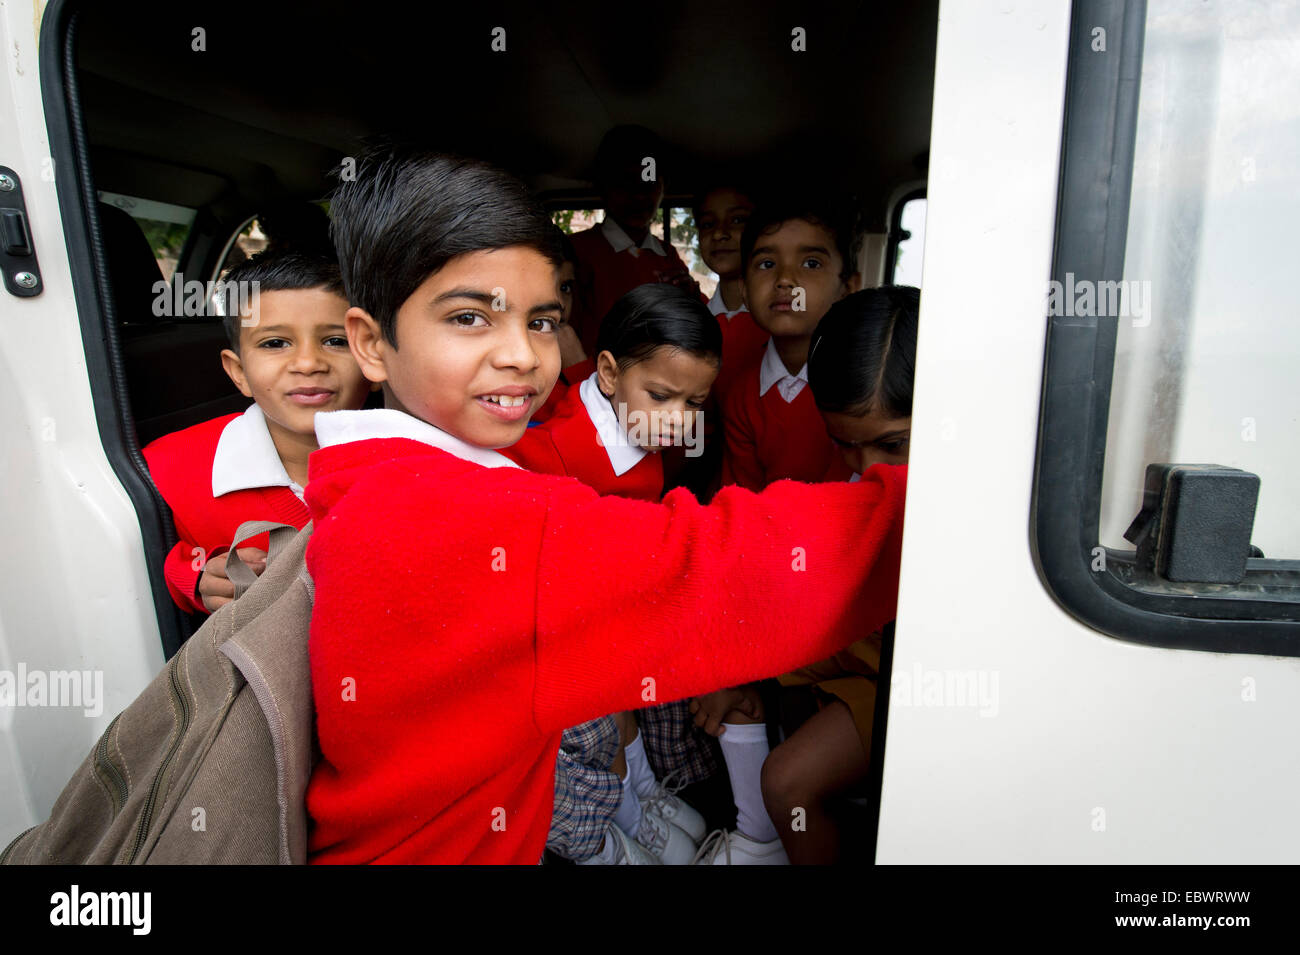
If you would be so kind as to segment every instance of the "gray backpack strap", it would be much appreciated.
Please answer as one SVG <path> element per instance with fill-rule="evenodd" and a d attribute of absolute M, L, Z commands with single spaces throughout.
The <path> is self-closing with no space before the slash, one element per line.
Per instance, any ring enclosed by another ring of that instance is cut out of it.
<path fill-rule="evenodd" d="M 226 574 L 234 586 L 234 599 L 240 598 L 257 579 L 257 574 L 237 555 L 237 549 L 241 543 L 264 532 L 269 532 L 269 547 L 267 557 L 267 568 L 298 533 L 298 529 L 291 525 L 270 521 L 249 521 L 243 523 L 238 527 L 227 555 Z"/>

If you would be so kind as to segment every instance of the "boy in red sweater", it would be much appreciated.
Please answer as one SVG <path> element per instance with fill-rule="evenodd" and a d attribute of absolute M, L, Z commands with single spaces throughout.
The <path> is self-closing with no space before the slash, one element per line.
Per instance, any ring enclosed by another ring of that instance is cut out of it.
<path fill-rule="evenodd" d="M 674 700 L 781 672 L 827 656 L 895 616 L 905 469 L 873 467 L 859 482 L 809 486 L 780 482 L 761 494 L 725 488 L 707 508 L 680 489 L 659 504 L 601 495 L 573 479 L 525 472 L 495 450 L 515 443 L 559 376 L 557 267 L 560 261 L 549 219 L 515 178 L 478 162 L 388 147 L 358 158 L 355 178 L 341 183 L 332 199 L 333 234 L 350 302 L 346 320 L 349 344 L 366 377 L 384 386 L 385 409 L 319 414 L 307 499 L 316 529 L 306 555 L 315 586 L 310 653 L 321 757 L 307 788 L 313 862 L 538 862 L 550 823 L 555 760 L 562 729 L 607 713 Z"/>
<path fill-rule="evenodd" d="M 571 237 L 577 256 L 577 278 L 573 322 L 586 353 L 592 353 L 601 321 L 617 299 L 634 287 L 648 283 L 668 283 L 698 293 L 698 287 L 674 247 L 649 232 L 664 195 L 662 172 L 664 146 L 651 130 L 639 126 L 618 126 L 608 131 L 601 143 L 596 156 L 596 181 L 606 213 L 603 222 Z"/>
<path fill-rule="evenodd" d="M 740 247 L 745 266 L 746 301 L 756 324 L 772 336 L 759 358 L 739 373 L 724 401 L 722 412 L 725 441 L 722 471 L 722 485 L 735 484 L 757 491 L 777 480 L 821 481 L 834 464 L 835 454 L 807 384 L 807 355 L 814 328 L 833 303 L 858 289 L 857 245 L 852 215 L 828 200 L 798 198 L 759 208 L 746 224 Z"/>
<path fill-rule="evenodd" d="M 185 612 L 207 614 L 234 598 L 234 587 L 225 574 L 226 552 L 240 524 L 252 520 L 272 520 L 302 528 L 310 518 L 302 496 L 307 479 L 307 458 L 317 448 L 313 420 L 315 412 L 360 408 L 371 388 L 349 351 L 343 321 L 347 306 L 337 265 L 331 261 L 294 253 L 262 254 L 233 268 L 222 281 L 223 301 L 235 305 L 226 309 L 224 324 L 231 347 L 221 352 L 222 366 L 240 391 L 255 402 L 244 414 L 226 415 L 161 437 L 142 449 L 152 478 L 172 512 L 179 541 L 165 559 L 164 576 L 173 599 Z M 259 574 L 264 567 L 266 537 L 263 533 L 239 549 L 239 555 Z"/>

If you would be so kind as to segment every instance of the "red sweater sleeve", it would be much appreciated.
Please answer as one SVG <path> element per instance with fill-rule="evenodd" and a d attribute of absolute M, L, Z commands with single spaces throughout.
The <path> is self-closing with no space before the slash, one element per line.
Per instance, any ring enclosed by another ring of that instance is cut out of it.
<path fill-rule="evenodd" d="M 746 374 L 741 377 L 725 396 L 722 411 L 724 443 L 720 481 L 723 486 L 738 485 L 755 492 L 763 490 L 767 483 L 764 470 L 759 460 L 755 432 L 750 413 L 750 405 L 745 399 L 749 388 L 757 389 L 757 380 Z"/>
<path fill-rule="evenodd" d="M 163 570 L 166 583 L 173 600 L 187 613 L 209 614 L 209 610 L 203 604 L 195 599 L 195 591 L 202 571 L 193 568 L 196 558 L 193 552 L 197 545 L 182 538 L 165 558 Z"/>
<path fill-rule="evenodd" d="M 726 487 L 705 507 L 680 488 L 657 504 L 600 496 L 576 483 L 557 484 L 553 489 L 539 556 L 534 714 L 540 729 L 553 732 L 606 713 L 674 700 L 781 673 L 829 656 L 895 617 L 906 468 L 877 466 L 858 482 L 810 486 L 781 480 L 760 494 Z M 584 580 L 584 599 L 575 601 L 570 589 L 549 583 L 566 577 Z"/>

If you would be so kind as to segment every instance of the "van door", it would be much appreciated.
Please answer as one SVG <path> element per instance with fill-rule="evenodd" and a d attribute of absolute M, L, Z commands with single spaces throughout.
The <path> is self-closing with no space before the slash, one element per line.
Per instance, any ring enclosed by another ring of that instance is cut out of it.
<path fill-rule="evenodd" d="M 8 236 L 21 220 L 35 255 L 21 262 L 7 253 L 4 262 L 6 286 L 34 260 L 39 268 L 37 295 L 0 291 L 0 443 L 4 448 L 5 493 L 0 496 L 0 524 L 5 532 L 0 555 L 0 833 L 15 834 L 43 818 L 73 771 L 114 716 L 132 700 L 163 664 L 163 655 L 139 520 L 123 485 L 105 453 L 91 385 L 105 385 L 106 368 L 91 370 L 83 343 L 82 311 L 96 306 L 94 288 L 74 288 L 70 257 L 89 255 L 84 233 L 74 248 L 65 241 L 65 223 L 80 212 L 82 199 L 76 170 L 54 163 L 46 116 L 66 107 L 42 88 L 42 64 L 58 47 L 53 29 L 38 43 L 44 5 L 0 4 L 0 45 L 6 52 L 0 74 L 0 161 L 13 188 L 0 190 Z"/>

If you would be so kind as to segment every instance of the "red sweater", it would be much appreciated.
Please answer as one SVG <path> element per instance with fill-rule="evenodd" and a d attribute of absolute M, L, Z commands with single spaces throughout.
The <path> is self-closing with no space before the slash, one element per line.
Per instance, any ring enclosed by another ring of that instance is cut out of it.
<path fill-rule="evenodd" d="M 724 449 L 721 481 L 723 485 L 734 484 L 757 491 L 777 480 L 788 479 L 806 482 L 819 482 L 831 473 L 838 455 L 815 404 L 811 386 L 805 385 L 793 401 L 786 403 L 776 383 L 763 395 L 759 396 L 760 362 L 752 362 L 739 377 L 723 404 Z"/>
<path fill-rule="evenodd" d="M 524 468 L 537 473 L 574 477 L 603 495 L 616 495 L 648 501 L 659 501 L 663 494 L 664 471 L 661 453 L 648 453 L 635 465 L 621 475 L 616 475 L 605 447 L 599 442 L 597 430 L 581 397 L 581 384 L 576 384 L 569 388 L 553 414 L 544 424 L 528 429 L 518 443 L 500 452 Z"/>
<path fill-rule="evenodd" d="M 201 548 L 208 558 L 228 550 L 239 525 L 250 520 L 270 520 L 302 528 L 310 520 L 308 509 L 288 487 L 276 486 L 233 491 L 214 498 L 212 491 L 212 471 L 218 442 L 224 428 L 240 414 L 228 414 L 158 438 L 142 450 L 153 481 L 172 512 L 179 541 L 164 560 L 164 574 L 171 597 L 185 612 L 206 614 L 210 612 L 194 594 L 203 569 L 194 548 Z M 240 543 L 266 550 L 270 542 L 266 533 Z"/>
<path fill-rule="evenodd" d="M 593 359 L 585 358 L 570 367 L 563 369 L 545 403 L 531 417 L 530 424 L 545 422 L 554 414 L 570 388 L 575 387 L 596 370 Z"/>
<path fill-rule="evenodd" d="M 662 243 L 666 254 L 661 256 L 649 249 L 639 249 L 636 256 L 629 250 L 616 253 L 598 225 L 571 236 L 577 260 L 575 264 L 576 283 L 572 321 L 587 353 L 593 354 L 599 326 L 608 311 L 622 295 L 642 284 L 677 281 L 685 283 L 691 282 L 688 269 L 671 243 Z"/>
<path fill-rule="evenodd" d="M 759 495 L 727 488 L 707 508 L 679 488 L 658 504 L 599 495 L 576 480 L 508 468 L 485 468 L 414 440 L 388 437 L 326 447 L 312 455 L 307 495 L 316 527 L 306 558 L 316 588 L 309 646 L 321 757 L 307 788 L 311 862 L 536 863 L 542 854 L 552 813 L 554 766 L 562 729 L 608 713 L 670 701 L 784 672 L 829 656 L 895 616 L 906 469 L 876 467 L 859 483 L 806 486 L 782 482 Z"/>
<path fill-rule="evenodd" d="M 716 317 L 722 331 L 723 341 L 723 363 L 711 392 L 715 396 L 720 406 L 749 365 L 760 361 L 770 335 L 757 325 L 748 311 L 740 311 L 729 319 L 720 313 Z"/>

